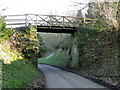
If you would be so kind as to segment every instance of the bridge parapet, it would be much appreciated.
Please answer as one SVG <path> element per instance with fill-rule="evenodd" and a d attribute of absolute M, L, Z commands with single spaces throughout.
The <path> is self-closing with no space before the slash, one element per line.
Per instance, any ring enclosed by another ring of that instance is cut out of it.
<path fill-rule="evenodd" d="M 14 27 L 12 28 L 16 27 L 27 26 L 31 25 L 38 26 L 50 26 L 48 27 L 55 26 L 59 26 L 64 28 L 65 27 L 79 27 L 79 26 L 90 22 L 86 22 L 86 20 L 89 21 L 94 19 L 83 18 L 79 17 L 66 16 L 50 15 L 33 14 L 26 14 L 24 15 L 7 15 L 3 17 L 5 17 L 5 21 L 7 25 L 7 27 Z M 94 20 L 96 20 L 95 18 Z"/>

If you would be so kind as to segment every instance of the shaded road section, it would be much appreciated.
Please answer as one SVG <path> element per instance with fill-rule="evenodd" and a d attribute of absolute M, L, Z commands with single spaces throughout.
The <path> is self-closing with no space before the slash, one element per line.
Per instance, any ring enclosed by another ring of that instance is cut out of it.
<path fill-rule="evenodd" d="M 83 77 L 73 73 L 66 71 L 63 70 L 58 68 L 47 65 L 41 64 L 39 64 L 38 67 L 45 75 L 46 79 L 46 82 L 47 88 L 98 88 L 97 90 L 101 89 L 99 88 L 104 88 L 104 90 L 108 90 L 108 89 L 100 85 L 93 82 L 92 81 L 85 78 L 83 78 Z"/>

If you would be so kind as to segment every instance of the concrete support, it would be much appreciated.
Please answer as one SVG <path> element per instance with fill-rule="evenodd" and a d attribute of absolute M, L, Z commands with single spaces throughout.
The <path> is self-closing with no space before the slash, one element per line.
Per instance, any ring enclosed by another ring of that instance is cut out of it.
<path fill-rule="evenodd" d="M 70 68 L 75 68 L 75 69 L 79 68 L 79 51 L 77 45 L 77 40 L 75 34 L 72 34 L 71 39 L 71 59 Z"/>

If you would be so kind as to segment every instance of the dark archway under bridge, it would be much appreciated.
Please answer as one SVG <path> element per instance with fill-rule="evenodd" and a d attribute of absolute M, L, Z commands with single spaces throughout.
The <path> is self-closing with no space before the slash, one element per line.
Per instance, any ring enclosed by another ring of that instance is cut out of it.
<path fill-rule="evenodd" d="M 76 32 L 76 27 L 68 27 L 54 26 L 37 26 L 37 32 L 41 32 L 54 33 L 63 33 L 72 34 Z"/>

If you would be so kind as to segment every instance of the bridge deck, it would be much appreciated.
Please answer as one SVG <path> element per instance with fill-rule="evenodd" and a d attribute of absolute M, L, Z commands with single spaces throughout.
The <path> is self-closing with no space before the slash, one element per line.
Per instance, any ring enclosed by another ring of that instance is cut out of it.
<path fill-rule="evenodd" d="M 37 26 L 37 32 L 43 32 L 56 33 L 74 33 L 76 31 L 76 27 L 68 27 L 54 26 L 49 27 L 51 26 Z"/>
<path fill-rule="evenodd" d="M 8 15 L 4 16 L 5 18 L 5 22 L 7 26 L 11 28 L 12 26 L 12 28 L 21 27 L 32 25 L 37 27 L 37 31 L 40 32 L 45 32 L 60 33 L 73 33 L 75 32 L 75 28 L 80 26 L 83 25 L 90 23 L 96 22 L 98 20 L 96 19 L 92 19 L 79 17 L 65 16 L 49 15 L 32 14 L 31 14 L 27 14 L 23 15 Z"/>

